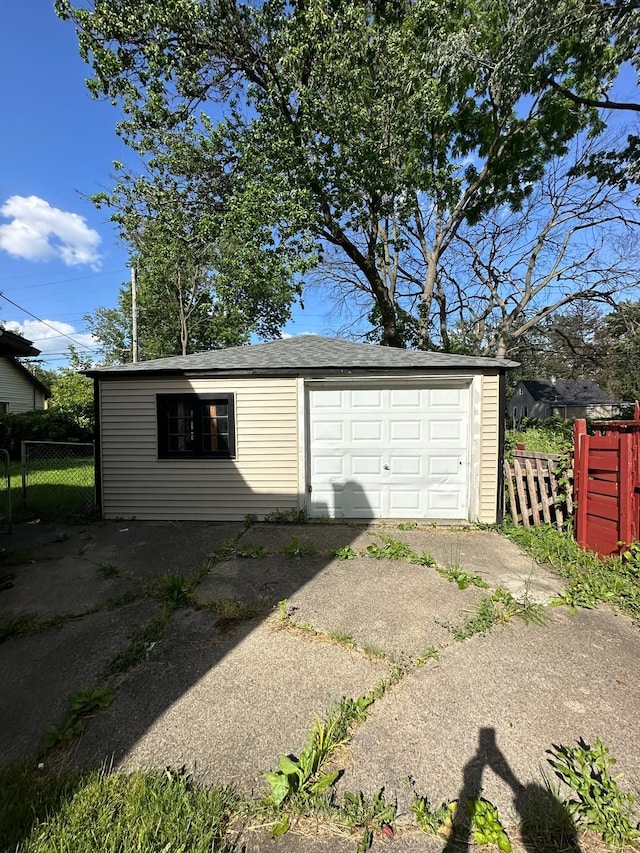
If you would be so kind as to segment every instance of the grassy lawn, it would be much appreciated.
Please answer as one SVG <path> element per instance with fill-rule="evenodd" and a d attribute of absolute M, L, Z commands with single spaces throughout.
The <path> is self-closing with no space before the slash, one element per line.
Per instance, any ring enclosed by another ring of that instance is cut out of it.
<path fill-rule="evenodd" d="M 92 457 L 80 457 L 73 459 L 46 460 L 30 462 L 28 474 L 26 504 L 23 499 L 22 490 L 22 474 L 20 462 L 12 462 L 10 466 L 11 497 L 12 517 L 14 522 L 27 521 L 39 518 L 44 522 L 72 520 L 77 517 L 85 517 L 93 512 L 94 504 L 94 463 Z M 5 520 L 7 516 L 6 488 L 3 481 L 0 496 L 0 517 Z"/>

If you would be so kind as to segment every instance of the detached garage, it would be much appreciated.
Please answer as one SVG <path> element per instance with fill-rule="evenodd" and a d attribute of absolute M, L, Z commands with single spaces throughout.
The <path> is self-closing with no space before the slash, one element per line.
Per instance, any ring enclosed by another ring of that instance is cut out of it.
<path fill-rule="evenodd" d="M 96 476 L 103 516 L 161 520 L 242 520 L 246 514 L 264 515 L 275 510 L 305 509 L 310 515 L 351 519 L 399 518 L 494 522 L 500 517 L 502 492 L 500 476 L 505 371 L 515 364 L 505 360 L 393 349 L 307 335 L 269 343 L 92 370 L 96 391 L 97 437 Z"/>

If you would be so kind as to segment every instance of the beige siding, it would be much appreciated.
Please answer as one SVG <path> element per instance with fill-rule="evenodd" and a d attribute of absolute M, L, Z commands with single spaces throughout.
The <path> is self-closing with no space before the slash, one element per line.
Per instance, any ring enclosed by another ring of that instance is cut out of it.
<path fill-rule="evenodd" d="M 100 382 L 102 495 L 104 517 L 134 517 L 142 519 L 209 520 L 242 520 L 247 513 L 262 515 L 274 509 L 298 508 L 298 422 L 296 379 L 245 379 L 223 380 L 158 379 L 105 381 Z M 211 459 L 157 460 L 156 393 L 206 393 L 235 393 L 236 456 L 234 460 Z"/>
<path fill-rule="evenodd" d="M 0 357 L 0 402 L 8 404 L 8 413 L 14 413 L 44 409 L 45 405 L 44 395 L 9 359 Z"/>
<path fill-rule="evenodd" d="M 499 395 L 499 377 L 497 373 L 482 375 L 481 408 L 481 429 L 480 452 L 481 456 L 479 489 L 480 495 L 478 521 L 482 523 L 495 523 L 496 517 L 498 478 L 498 472 L 501 461 L 499 457 L 500 404 Z"/>

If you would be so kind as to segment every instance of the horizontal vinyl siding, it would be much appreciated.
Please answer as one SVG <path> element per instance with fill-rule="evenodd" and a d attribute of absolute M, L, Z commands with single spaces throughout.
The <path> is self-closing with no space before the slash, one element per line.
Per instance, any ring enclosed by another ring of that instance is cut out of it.
<path fill-rule="evenodd" d="M 481 411 L 481 448 L 479 522 L 484 523 L 495 523 L 496 519 L 499 455 L 499 420 L 501 416 L 499 408 L 499 374 L 486 374 L 482 376 Z"/>
<path fill-rule="evenodd" d="M 6 358 L 0 358 L 0 402 L 5 402 L 9 404 L 8 413 L 16 413 L 44 409 L 44 398 L 42 392 Z"/>
<path fill-rule="evenodd" d="M 275 509 L 298 508 L 298 426 L 296 379 L 237 379 L 233 380 L 139 379 L 100 382 L 102 496 L 104 517 L 134 517 L 142 519 L 209 520 L 242 520 L 247 513 L 262 515 Z M 157 393 L 218 393 L 235 393 L 236 456 L 235 460 L 209 459 L 157 460 L 156 397 Z"/>

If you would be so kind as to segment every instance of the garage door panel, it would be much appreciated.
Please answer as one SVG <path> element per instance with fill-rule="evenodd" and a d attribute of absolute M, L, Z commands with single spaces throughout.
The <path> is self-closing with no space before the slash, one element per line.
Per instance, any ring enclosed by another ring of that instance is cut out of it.
<path fill-rule="evenodd" d="M 462 518 L 468 516 L 468 485 L 469 388 L 444 388 L 424 387 L 392 388 L 386 387 L 328 389 L 311 387 L 309 391 L 311 513 L 358 518 L 411 517 L 422 518 L 437 517 Z"/>
<path fill-rule="evenodd" d="M 383 426 L 381 421 L 376 419 L 367 421 L 358 419 L 351 422 L 350 434 L 352 442 L 380 442 L 383 437 Z"/>

